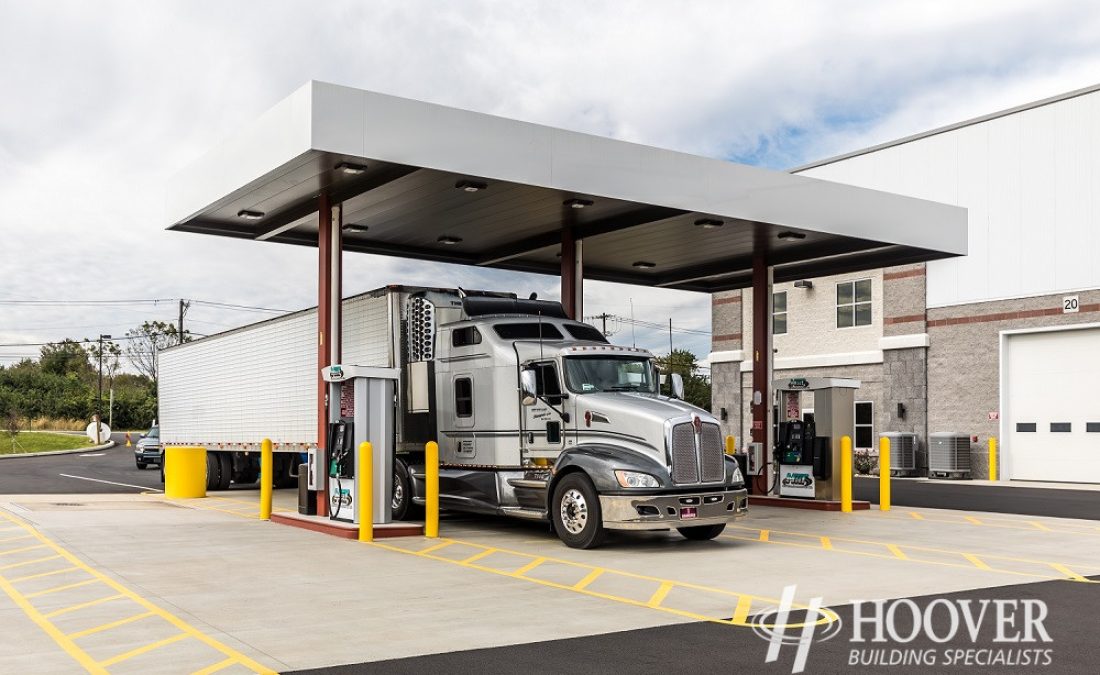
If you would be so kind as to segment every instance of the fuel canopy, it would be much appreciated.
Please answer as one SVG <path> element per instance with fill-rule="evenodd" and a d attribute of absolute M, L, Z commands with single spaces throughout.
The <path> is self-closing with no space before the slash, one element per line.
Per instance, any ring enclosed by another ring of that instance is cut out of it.
<path fill-rule="evenodd" d="M 966 254 L 966 211 L 958 207 L 371 92 L 312 81 L 267 112 L 251 126 L 178 174 L 168 190 L 168 229 L 317 247 L 319 195 L 342 207 L 342 250 L 558 275 L 564 231 L 583 244 L 584 278 L 707 292 L 750 287 L 754 255 L 764 255 L 778 282 Z"/>

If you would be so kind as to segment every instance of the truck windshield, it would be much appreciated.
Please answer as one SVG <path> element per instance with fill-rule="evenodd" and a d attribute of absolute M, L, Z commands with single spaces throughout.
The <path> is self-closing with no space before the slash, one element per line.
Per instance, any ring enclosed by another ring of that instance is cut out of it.
<path fill-rule="evenodd" d="M 564 359 L 567 388 L 576 393 L 583 393 L 617 391 L 634 391 L 650 393 L 656 393 L 653 369 L 648 359 L 634 357 L 603 356 L 570 356 Z"/>
<path fill-rule="evenodd" d="M 146 435 L 147 438 L 158 439 L 159 437 L 159 426 L 152 426 Z"/>

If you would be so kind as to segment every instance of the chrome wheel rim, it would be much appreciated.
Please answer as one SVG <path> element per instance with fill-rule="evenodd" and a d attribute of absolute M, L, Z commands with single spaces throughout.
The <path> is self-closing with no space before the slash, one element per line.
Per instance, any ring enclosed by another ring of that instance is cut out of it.
<path fill-rule="evenodd" d="M 391 509 L 396 511 L 400 508 L 403 502 L 403 488 L 400 479 L 395 475 L 393 482 L 393 495 L 391 503 Z"/>
<path fill-rule="evenodd" d="M 562 524 L 569 533 L 575 535 L 579 534 L 587 527 L 588 511 L 587 503 L 582 493 L 575 488 L 571 488 L 563 494 L 560 504 L 560 513 Z"/>

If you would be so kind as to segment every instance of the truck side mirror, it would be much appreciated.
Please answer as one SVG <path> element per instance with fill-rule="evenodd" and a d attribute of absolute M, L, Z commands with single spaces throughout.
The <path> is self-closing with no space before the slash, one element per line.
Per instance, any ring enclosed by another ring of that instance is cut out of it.
<path fill-rule="evenodd" d="M 678 373 L 670 373 L 671 386 L 672 392 L 671 394 L 674 399 L 684 400 L 684 384 L 682 376 Z"/>
<path fill-rule="evenodd" d="M 525 406 L 533 405 L 537 400 L 537 383 L 535 370 L 530 369 L 524 369 L 520 371 L 520 383 L 522 395 L 522 404 Z"/>

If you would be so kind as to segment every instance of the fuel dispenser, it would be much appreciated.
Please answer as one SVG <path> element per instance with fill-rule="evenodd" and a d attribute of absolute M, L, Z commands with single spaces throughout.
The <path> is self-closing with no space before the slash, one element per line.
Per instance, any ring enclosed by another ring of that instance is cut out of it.
<path fill-rule="evenodd" d="M 396 384 L 400 373 L 399 369 L 344 365 L 333 365 L 322 370 L 323 379 L 328 383 L 329 418 L 325 461 L 312 469 L 327 472 L 329 515 L 331 519 L 352 523 L 359 523 L 360 478 L 357 474 L 359 463 L 359 445 L 366 440 L 372 444 L 374 473 L 372 485 L 374 524 L 391 523 L 392 484 L 395 431 Z"/>
<path fill-rule="evenodd" d="M 860 387 L 860 381 L 845 378 L 796 377 L 775 381 L 773 388 L 777 398 L 778 425 L 773 452 L 777 471 L 776 482 L 780 496 L 824 500 L 840 500 L 840 480 L 833 480 L 834 468 L 839 469 L 841 437 L 854 435 L 854 391 Z M 813 392 L 813 413 L 804 415 L 803 394 Z"/>

